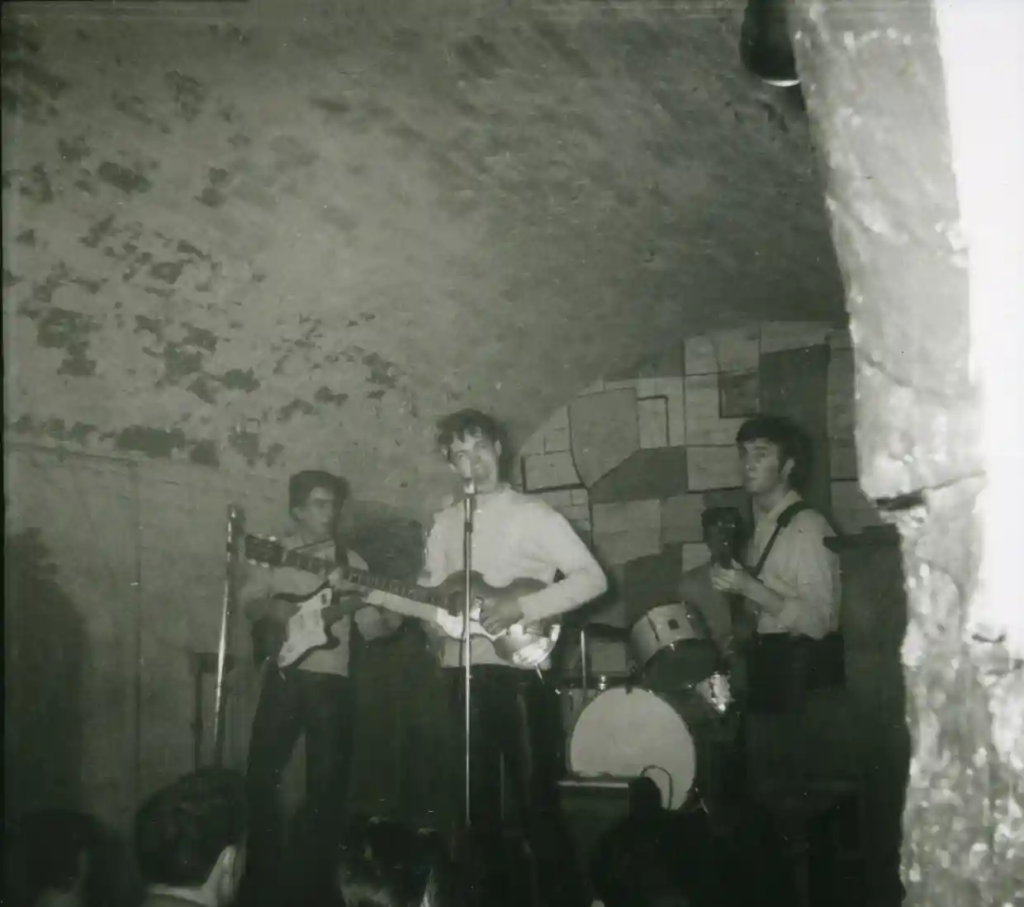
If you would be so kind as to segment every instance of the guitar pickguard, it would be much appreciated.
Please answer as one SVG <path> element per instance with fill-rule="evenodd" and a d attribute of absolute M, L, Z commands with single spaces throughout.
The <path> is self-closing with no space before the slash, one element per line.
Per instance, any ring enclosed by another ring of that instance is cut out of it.
<path fill-rule="evenodd" d="M 324 621 L 323 610 L 331 604 L 333 595 L 331 588 L 327 586 L 315 593 L 300 604 L 299 609 L 289 620 L 286 626 L 286 638 L 277 657 L 277 663 L 280 668 L 286 668 L 296 664 L 312 650 L 330 646 L 334 639 Z"/>

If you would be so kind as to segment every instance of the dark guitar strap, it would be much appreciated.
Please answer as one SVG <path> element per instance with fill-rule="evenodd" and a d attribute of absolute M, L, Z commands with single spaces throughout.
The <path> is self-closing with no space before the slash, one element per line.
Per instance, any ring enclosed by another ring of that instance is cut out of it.
<path fill-rule="evenodd" d="M 775 543 L 781 531 L 786 528 L 799 513 L 811 509 L 810 505 L 803 501 L 797 501 L 782 512 L 777 519 L 776 526 L 756 565 L 752 568 L 747 568 L 748 572 L 756 578 L 760 574 L 764 567 Z"/>

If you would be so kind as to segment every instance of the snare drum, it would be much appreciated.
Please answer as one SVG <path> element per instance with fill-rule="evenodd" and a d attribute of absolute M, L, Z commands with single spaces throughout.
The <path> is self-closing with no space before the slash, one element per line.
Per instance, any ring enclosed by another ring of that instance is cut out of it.
<path fill-rule="evenodd" d="M 698 693 L 689 690 L 679 694 L 663 694 L 640 688 L 617 688 L 602 692 L 583 707 L 574 724 L 570 739 L 568 758 L 570 773 L 579 778 L 615 777 L 620 778 L 647 776 L 658 785 L 665 809 L 678 810 L 692 801 L 698 789 L 707 785 L 719 735 L 720 721 L 714 708 Z"/>
<path fill-rule="evenodd" d="M 630 640 L 646 686 L 659 691 L 676 691 L 690 688 L 714 674 L 720 667 L 720 657 L 717 646 L 703 631 L 701 624 L 693 619 L 685 604 L 668 604 L 651 609 L 632 626 Z"/>

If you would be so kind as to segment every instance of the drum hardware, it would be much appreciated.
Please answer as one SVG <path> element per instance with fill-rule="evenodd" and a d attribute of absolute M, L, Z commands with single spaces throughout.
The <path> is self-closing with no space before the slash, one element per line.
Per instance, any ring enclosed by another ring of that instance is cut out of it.
<path fill-rule="evenodd" d="M 633 668 L 628 645 L 628 629 L 591 624 L 578 627 L 578 633 L 568 637 L 569 645 L 562 649 L 559 666 L 559 677 L 556 684 L 559 689 L 606 689 L 629 682 Z"/>
<path fill-rule="evenodd" d="M 715 673 L 705 680 L 700 682 L 696 687 L 697 692 L 721 715 L 726 715 L 732 703 L 731 687 L 728 675 L 724 673 Z"/>

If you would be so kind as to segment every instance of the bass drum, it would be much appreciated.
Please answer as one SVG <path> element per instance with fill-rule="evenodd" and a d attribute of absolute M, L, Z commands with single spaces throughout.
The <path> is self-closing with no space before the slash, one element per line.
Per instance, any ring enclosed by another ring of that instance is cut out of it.
<path fill-rule="evenodd" d="M 632 778 L 646 776 L 656 783 L 661 793 L 663 808 L 678 811 L 694 800 L 698 790 L 706 790 L 712 783 L 713 767 L 720 744 L 721 719 L 715 708 L 699 692 L 657 693 L 641 688 L 614 688 L 602 692 L 584 706 L 573 724 L 568 755 L 570 773 L 579 778 Z"/>

